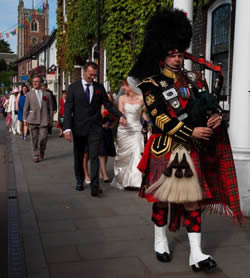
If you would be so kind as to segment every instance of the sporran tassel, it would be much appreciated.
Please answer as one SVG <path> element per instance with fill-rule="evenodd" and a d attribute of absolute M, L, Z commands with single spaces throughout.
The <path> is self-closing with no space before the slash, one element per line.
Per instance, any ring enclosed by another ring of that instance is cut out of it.
<path fill-rule="evenodd" d="M 202 199 L 202 192 L 197 175 L 193 162 L 188 150 L 183 146 L 179 145 L 172 153 L 169 160 L 168 166 L 158 180 L 147 189 L 145 193 L 152 193 L 155 198 L 162 202 L 182 203 L 189 202 L 193 202 L 198 201 Z"/>

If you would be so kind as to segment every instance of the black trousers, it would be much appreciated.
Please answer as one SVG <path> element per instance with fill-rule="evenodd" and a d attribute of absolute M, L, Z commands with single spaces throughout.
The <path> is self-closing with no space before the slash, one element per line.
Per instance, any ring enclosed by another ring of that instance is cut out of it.
<path fill-rule="evenodd" d="M 83 161 L 84 151 L 86 150 L 86 146 L 88 146 L 88 151 L 90 160 L 91 172 L 91 182 L 90 187 L 94 190 L 99 188 L 99 157 L 100 145 L 102 138 L 102 134 L 101 132 L 99 133 L 90 133 L 89 135 L 85 136 L 81 136 L 81 137 L 73 135 L 74 153 L 74 164 L 75 176 L 78 184 L 79 183 L 83 183 L 85 178 L 84 174 L 83 165 Z"/>

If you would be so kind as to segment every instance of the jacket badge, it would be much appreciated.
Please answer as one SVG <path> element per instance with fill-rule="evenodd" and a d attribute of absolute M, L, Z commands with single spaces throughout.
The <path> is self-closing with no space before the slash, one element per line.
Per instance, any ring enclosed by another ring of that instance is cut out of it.
<path fill-rule="evenodd" d="M 155 97 L 153 95 L 149 94 L 146 98 L 146 102 L 148 106 L 152 105 L 155 101 Z"/>
<path fill-rule="evenodd" d="M 153 109 L 151 112 L 152 117 L 153 116 L 156 116 L 157 112 L 158 113 L 157 109 Z"/>
<path fill-rule="evenodd" d="M 161 86 L 164 88 L 166 88 L 168 85 L 166 81 L 165 80 L 161 80 L 163 81 L 160 81 Z"/>

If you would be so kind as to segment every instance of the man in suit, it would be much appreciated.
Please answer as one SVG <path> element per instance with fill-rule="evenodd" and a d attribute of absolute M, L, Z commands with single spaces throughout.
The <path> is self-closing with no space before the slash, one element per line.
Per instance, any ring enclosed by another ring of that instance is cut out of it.
<path fill-rule="evenodd" d="M 52 123 L 53 117 L 53 113 L 52 100 L 50 95 L 48 92 L 41 90 L 41 86 L 42 80 L 40 76 L 34 76 L 32 80 L 32 84 L 33 88 L 27 94 L 24 107 L 23 116 L 24 122 L 28 123 L 31 138 L 32 150 L 33 161 L 36 163 L 45 157 L 44 156 L 47 142 L 48 132 L 48 128 Z"/>
<path fill-rule="evenodd" d="M 84 149 L 87 144 L 90 157 L 91 169 L 91 196 L 98 196 L 102 191 L 99 185 L 99 148 L 102 137 L 102 123 L 101 108 L 102 103 L 110 113 L 120 118 L 120 122 L 125 125 L 126 121 L 121 112 L 120 112 L 113 106 L 108 97 L 104 87 L 100 84 L 94 81 L 97 75 L 98 66 L 93 62 L 87 62 L 83 68 L 84 75 L 83 79 L 74 83 L 69 86 L 65 104 L 64 119 L 64 138 L 69 141 L 74 141 L 74 166 L 76 181 L 77 181 L 76 190 L 80 191 L 84 189 L 83 184 L 84 178 L 83 163 Z"/>

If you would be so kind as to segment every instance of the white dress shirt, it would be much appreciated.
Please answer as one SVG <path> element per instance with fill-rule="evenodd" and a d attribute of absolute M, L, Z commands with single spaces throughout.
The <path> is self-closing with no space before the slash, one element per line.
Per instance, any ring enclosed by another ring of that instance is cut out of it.
<path fill-rule="evenodd" d="M 35 88 L 35 93 L 37 97 L 40 108 L 41 108 L 42 96 L 42 91 L 40 90 L 36 90 Z"/>

